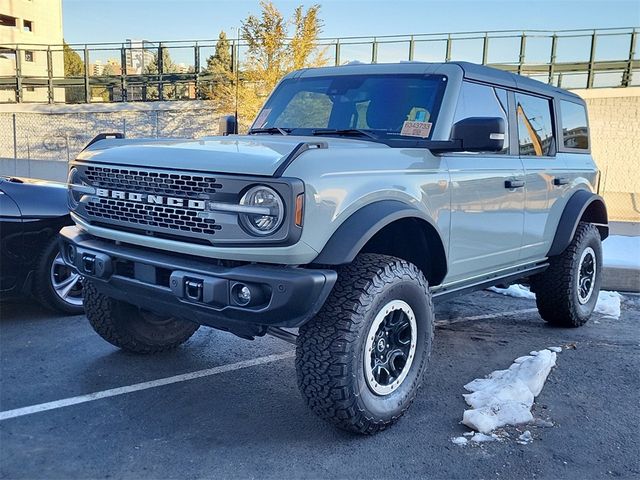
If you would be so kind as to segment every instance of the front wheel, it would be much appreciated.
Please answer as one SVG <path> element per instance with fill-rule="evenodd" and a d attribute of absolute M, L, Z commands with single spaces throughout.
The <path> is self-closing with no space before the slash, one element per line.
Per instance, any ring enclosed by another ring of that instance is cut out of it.
<path fill-rule="evenodd" d="M 296 365 L 299 388 L 308 405 L 317 415 L 343 429 L 364 434 L 373 434 L 396 422 L 410 406 L 420 386 L 428 362 L 433 338 L 434 320 L 433 307 L 427 281 L 416 266 L 398 258 L 373 254 L 362 254 L 351 264 L 339 270 L 338 280 L 330 296 L 316 317 L 300 328 L 296 354 Z"/>
<path fill-rule="evenodd" d="M 536 295 L 537 306 L 541 317 L 551 325 L 562 327 L 578 327 L 583 325 L 587 322 L 595 307 L 600 289 L 602 274 L 602 255 L 601 238 L 597 228 L 592 224 L 582 222 L 578 225 L 573 239 L 569 246 L 559 255 L 549 259 L 550 264 L 547 270 L 531 278 L 531 286 Z"/>
<path fill-rule="evenodd" d="M 172 349 L 177 347 L 189 339 L 198 330 L 199 325 L 185 320 L 168 316 L 164 316 L 142 310 L 130 304 L 116 300 L 100 293 L 91 281 L 86 281 L 84 288 L 84 302 L 86 315 L 93 329 L 104 339 L 118 348 L 135 353 L 156 353 Z"/>

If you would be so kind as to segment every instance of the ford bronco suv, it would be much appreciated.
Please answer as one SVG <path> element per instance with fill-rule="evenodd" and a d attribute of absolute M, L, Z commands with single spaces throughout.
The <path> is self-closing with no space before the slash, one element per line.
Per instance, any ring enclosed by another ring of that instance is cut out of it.
<path fill-rule="evenodd" d="M 299 70 L 285 76 L 268 99 L 247 134 L 191 139 L 126 139 L 119 135 L 99 135 L 71 162 L 68 180 L 69 203 L 75 225 L 61 230 L 61 249 L 65 262 L 86 278 L 84 289 L 86 314 L 95 331 L 113 345 L 132 352 L 151 353 L 173 348 L 188 340 L 202 324 L 249 339 L 268 334 L 296 343 L 296 369 L 301 394 L 312 411 L 343 429 L 372 434 L 394 423 L 412 403 L 426 370 L 434 333 L 434 301 L 518 279 L 531 285 L 542 319 L 557 327 L 576 327 L 585 324 L 594 308 L 601 282 L 602 263 L 601 242 L 608 234 L 606 207 L 598 192 L 599 172 L 591 156 L 585 104 L 577 95 L 510 73 L 468 63 L 414 63 L 357 65 Z"/>

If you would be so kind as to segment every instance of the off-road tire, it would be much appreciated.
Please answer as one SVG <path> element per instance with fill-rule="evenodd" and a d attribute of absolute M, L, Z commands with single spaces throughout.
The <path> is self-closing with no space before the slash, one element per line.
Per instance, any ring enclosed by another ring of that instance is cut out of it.
<path fill-rule="evenodd" d="M 297 342 L 296 365 L 299 389 L 307 404 L 314 413 L 342 429 L 362 434 L 373 434 L 393 424 L 405 413 L 414 399 L 423 379 L 430 354 L 434 331 L 433 305 L 427 281 L 422 273 L 415 265 L 394 257 L 375 254 L 361 254 L 350 264 L 339 269 L 337 282 L 322 309 L 313 319 L 300 328 Z M 378 312 L 394 298 L 405 302 L 414 310 L 417 329 L 415 354 L 406 377 L 395 391 L 383 396 L 375 395 L 364 376 L 364 355 L 366 340 Z"/>
<path fill-rule="evenodd" d="M 59 247 L 57 239 L 57 235 L 54 235 L 43 248 L 40 255 L 36 261 L 31 292 L 33 296 L 41 305 L 50 310 L 69 315 L 78 315 L 83 313 L 84 309 L 82 305 L 77 305 L 67 302 L 56 293 L 51 278 L 51 273 L 52 265 L 59 252 Z M 78 292 L 78 300 L 80 293 Z"/>
<path fill-rule="evenodd" d="M 547 270 L 531 278 L 531 287 L 536 295 L 536 301 L 539 313 L 544 320 L 553 326 L 574 328 L 584 325 L 588 320 L 596 305 L 602 277 L 602 255 L 601 238 L 598 230 L 593 224 L 580 222 L 570 245 L 560 254 L 549 259 L 550 264 Z M 595 253 L 596 270 L 593 290 L 587 302 L 583 304 L 578 300 L 578 286 L 579 264 L 582 254 L 587 248 L 591 248 Z"/>
<path fill-rule="evenodd" d="M 188 340 L 198 329 L 199 325 L 182 319 L 170 318 L 155 322 L 149 320 L 150 316 L 131 304 L 116 300 L 100 293 L 91 281 L 85 281 L 84 288 L 84 304 L 87 317 L 94 330 L 104 339 L 113 345 L 124 350 L 135 353 L 148 354 L 161 352 L 176 348 Z"/>

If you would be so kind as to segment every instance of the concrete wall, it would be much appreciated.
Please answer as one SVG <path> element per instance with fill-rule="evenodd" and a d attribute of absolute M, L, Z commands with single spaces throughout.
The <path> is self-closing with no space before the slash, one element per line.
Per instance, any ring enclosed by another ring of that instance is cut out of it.
<path fill-rule="evenodd" d="M 607 202 L 610 217 L 619 220 L 640 222 L 640 87 L 630 87 L 628 88 L 615 88 L 580 90 L 573 91 L 585 99 L 588 108 L 592 145 L 592 153 L 602 173 L 601 189 Z"/>

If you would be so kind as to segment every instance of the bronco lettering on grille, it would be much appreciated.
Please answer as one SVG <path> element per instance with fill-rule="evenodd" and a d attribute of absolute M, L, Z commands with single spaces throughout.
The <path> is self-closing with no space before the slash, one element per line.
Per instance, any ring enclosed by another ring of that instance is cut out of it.
<path fill-rule="evenodd" d="M 97 188 L 96 191 L 97 196 L 106 198 L 110 198 L 160 205 L 165 205 L 173 207 L 180 207 L 198 210 L 205 210 L 206 206 L 206 201 L 202 200 L 196 200 L 173 197 L 167 197 L 159 195 L 144 194 Z"/>

